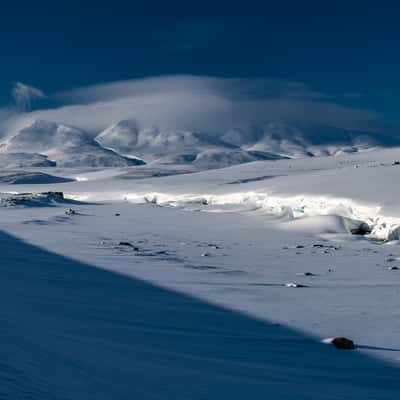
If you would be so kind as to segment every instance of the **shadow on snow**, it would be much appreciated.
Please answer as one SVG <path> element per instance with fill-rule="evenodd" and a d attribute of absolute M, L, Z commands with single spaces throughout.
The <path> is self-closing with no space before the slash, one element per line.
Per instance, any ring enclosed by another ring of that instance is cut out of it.
<path fill-rule="evenodd" d="M 316 342 L 300 333 L 278 325 L 258 320 L 148 283 L 109 272 L 60 256 L 30 245 L 4 233 L 0 233 L 0 299 L 0 398 L 15 399 L 191 399 L 293 399 L 394 399 L 400 390 L 399 369 L 356 352 L 344 352 Z"/>

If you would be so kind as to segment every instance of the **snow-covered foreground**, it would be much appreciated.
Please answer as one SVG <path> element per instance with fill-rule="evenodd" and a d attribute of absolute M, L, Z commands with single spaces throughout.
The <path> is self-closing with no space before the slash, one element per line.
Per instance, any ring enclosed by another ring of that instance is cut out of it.
<path fill-rule="evenodd" d="M 2 398 L 13 399 L 111 399 L 139 398 L 144 399 L 219 399 L 226 398 L 233 399 L 270 397 L 280 399 L 296 397 L 302 399 L 394 399 L 399 388 L 397 369 L 355 353 L 341 353 L 280 325 L 257 320 L 144 282 L 103 271 L 27 244 L 2 232 L 0 242 L 3 259 L 1 266 L 1 336 L 0 393 Z"/>
<path fill-rule="evenodd" d="M 163 172 L 146 167 L 99 169 L 54 169 L 55 180 L 39 175 L 35 185 L 34 175 L 47 169 L 30 169 L 25 181 L 20 170 L 17 182 L 2 173 L 0 188 L 2 202 L 0 206 L 2 267 L 2 340 L 10 344 L 2 350 L 0 377 L 5 398 L 171 398 L 235 398 L 268 396 L 274 398 L 393 399 L 399 391 L 400 333 L 399 303 L 400 275 L 400 251 L 398 246 L 400 219 L 398 178 L 400 165 L 393 165 L 400 153 L 395 149 L 335 157 L 260 162 L 193 174 L 158 177 Z M 319 342 L 325 337 L 348 336 L 358 345 L 354 352 L 340 351 Z M 10 193 L 50 191 L 63 191 L 70 201 L 40 197 L 23 202 Z M 350 234 L 366 223 L 372 231 L 368 236 Z M 303 288 L 287 287 L 292 282 L 302 283 Z M 75 213 L 64 213 L 70 207 Z"/>

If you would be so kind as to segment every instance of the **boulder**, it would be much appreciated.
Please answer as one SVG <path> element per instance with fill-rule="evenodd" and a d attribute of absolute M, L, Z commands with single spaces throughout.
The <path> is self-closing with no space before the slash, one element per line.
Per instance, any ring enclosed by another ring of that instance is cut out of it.
<path fill-rule="evenodd" d="M 325 339 L 324 338 L 323 343 L 327 344 L 331 344 L 335 346 L 335 348 L 342 350 L 353 350 L 355 349 L 355 345 L 353 341 L 352 340 L 345 337 L 335 337 L 333 338 Z"/>
<path fill-rule="evenodd" d="M 371 233 L 372 229 L 371 228 L 368 224 L 363 222 L 358 226 L 350 230 L 352 235 L 363 235 L 363 236 Z"/>

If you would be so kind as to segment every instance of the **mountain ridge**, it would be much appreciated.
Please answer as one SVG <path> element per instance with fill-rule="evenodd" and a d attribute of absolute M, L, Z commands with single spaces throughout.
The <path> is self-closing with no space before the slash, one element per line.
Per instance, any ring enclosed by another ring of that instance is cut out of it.
<path fill-rule="evenodd" d="M 262 127 L 234 128 L 222 133 L 213 133 L 185 130 L 163 130 L 156 126 L 149 128 L 141 128 L 136 120 L 122 120 L 95 134 L 90 134 L 78 128 L 45 120 L 38 119 L 21 129 L 16 134 L 0 145 L 0 164 L 5 166 L 8 162 L 14 166 L 20 164 L 24 166 L 97 167 L 119 167 L 143 165 L 148 163 L 155 164 L 172 164 L 187 165 L 199 170 L 216 168 L 256 161 L 319 156 L 330 156 L 363 151 L 378 147 L 389 147 L 400 146 L 400 137 L 377 132 L 353 131 L 326 126 L 314 126 L 307 129 L 278 122 L 271 122 Z"/>

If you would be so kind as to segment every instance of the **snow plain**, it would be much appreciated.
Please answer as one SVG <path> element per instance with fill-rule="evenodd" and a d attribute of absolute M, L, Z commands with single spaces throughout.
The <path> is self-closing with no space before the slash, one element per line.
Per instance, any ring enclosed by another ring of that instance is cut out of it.
<path fill-rule="evenodd" d="M 400 315 L 399 306 L 400 284 L 400 240 L 399 173 L 400 148 L 327 157 L 263 161 L 188 174 L 180 165 L 152 165 L 106 168 L 28 168 L 1 172 L 0 181 L 1 254 L 2 342 L 0 376 L 2 398 L 79 399 L 164 399 L 285 398 L 316 399 L 395 399 L 400 391 Z M 36 199 L 25 204 L 9 202 L 16 193 L 63 191 L 66 201 Z M 320 342 L 332 336 L 348 336 L 356 342 L 356 351 L 342 352 Z M 350 232 L 364 223 L 371 227 L 371 234 L 361 237 Z M 293 287 L 295 282 L 307 287 Z"/>

